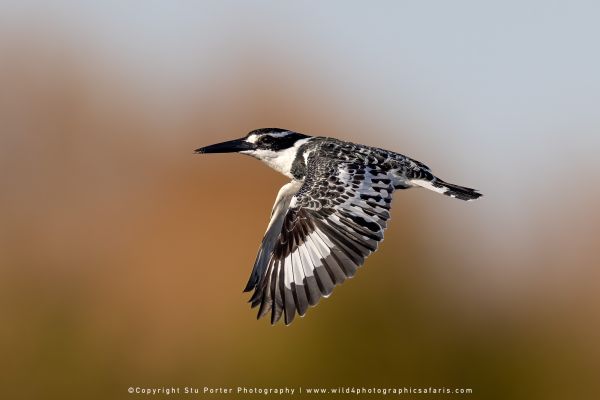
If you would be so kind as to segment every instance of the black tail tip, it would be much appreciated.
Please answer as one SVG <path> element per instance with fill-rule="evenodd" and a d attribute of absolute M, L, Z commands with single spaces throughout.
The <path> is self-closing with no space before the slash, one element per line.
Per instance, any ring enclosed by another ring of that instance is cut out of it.
<path fill-rule="evenodd" d="M 444 193 L 444 195 L 455 198 L 465 201 L 472 201 L 477 199 L 483 196 L 483 194 L 474 189 L 452 185 L 446 185 L 447 189 Z"/>

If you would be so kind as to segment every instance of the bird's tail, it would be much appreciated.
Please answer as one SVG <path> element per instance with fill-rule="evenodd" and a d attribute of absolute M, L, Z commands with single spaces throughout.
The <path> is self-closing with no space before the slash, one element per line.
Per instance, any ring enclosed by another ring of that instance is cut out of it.
<path fill-rule="evenodd" d="M 445 195 L 451 197 L 466 201 L 474 200 L 482 196 L 477 190 L 449 183 L 446 182 L 436 177 L 431 180 L 415 179 L 411 180 L 411 183 Z"/>

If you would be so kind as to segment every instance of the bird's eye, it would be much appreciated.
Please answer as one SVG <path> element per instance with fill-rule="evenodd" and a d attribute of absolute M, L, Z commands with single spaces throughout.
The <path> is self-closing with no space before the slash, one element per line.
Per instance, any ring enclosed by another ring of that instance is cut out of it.
<path fill-rule="evenodd" d="M 273 141 L 273 137 L 269 136 L 266 136 L 261 139 L 261 143 L 266 144 L 272 143 Z"/>

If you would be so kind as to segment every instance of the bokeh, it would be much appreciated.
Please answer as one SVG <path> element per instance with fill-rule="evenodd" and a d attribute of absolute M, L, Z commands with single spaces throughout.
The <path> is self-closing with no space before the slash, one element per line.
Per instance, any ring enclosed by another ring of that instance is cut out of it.
<path fill-rule="evenodd" d="M 598 397 L 600 362 L 600 213 L 600 112 L 599 6 L 595 2 L 475 1 L 282 2 L 268 1 L 27 2 L 5 1 L 0 4 L 0 333 L 2 399 L 129 398 L 128 386 L 263 387 L 295 386 L 472 387 L 472 399 L 586 399 Z M 478 202 L 462 203 L 422 189 L 396 193 L 391 223 L 382 246 L 352 280 L 337 288 L 333 296 L 287 327 L 256 320 L 243 291 L 277 191 L 287 179 L 250 158 L 237 155 L 194 156 L 194 148 L 234 138 L 259 127 L 282 127 L 310 134 L 336 137 L 390 149 L 423 161 L 445 180 L 480 189 L 486 196 Z"/>

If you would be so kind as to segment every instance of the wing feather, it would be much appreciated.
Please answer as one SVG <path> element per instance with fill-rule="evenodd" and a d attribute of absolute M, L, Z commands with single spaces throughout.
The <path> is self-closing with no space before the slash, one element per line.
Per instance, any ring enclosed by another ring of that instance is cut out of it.
<path fill-rule="evenodd" d="M 313 242 L 312 235 L 308 235 L 306 241 L 305 253 L 309 256 L 309 262 L 311 262 L 314 267 L 314 275 L 316 283 L 320 292 L 323 297 L 328 297 L 333 290 L 334 284 L 324 264 L 324 258 L 318 248 Z"/>
<path fill-rule="evenodd" d="M 316 305 L 322 297 L 329 297 L 335 286 L 354 276 L 366 257 L 376 250 L 381 241 L 390 215 L 391 196 L 394 189 L 387 172 L 378 165 L 362 165 L 335 160 L 321 160 L 312 153 L 307 162 L 307 172 L 304 182 L 293 181 L 282 188 L 275 203 L 270 223 L 245 291 L 255 290 L 249 301 L 253 307 L 259 306 L 257 318 L 261 318 L 271 312 L 271 323 L 276 323 L 283 315 L 285 324 L 290 324 L 297 315 L 304 316 L 310 306 Z"/>
<path fill-rule="evenodd" d="M 308 297 L 306 292 L 304 283 L 306 278 L 303 270 L 303 266 L 299 257 L 299 251 L 293 251 L 291 254 L 291 258 L 292 272 L 294 276 L 294 281 L 292 287 L 293 292 L 296 303 L 296 308 L 300 316 L 304 316 L 308 308 Z"/>

